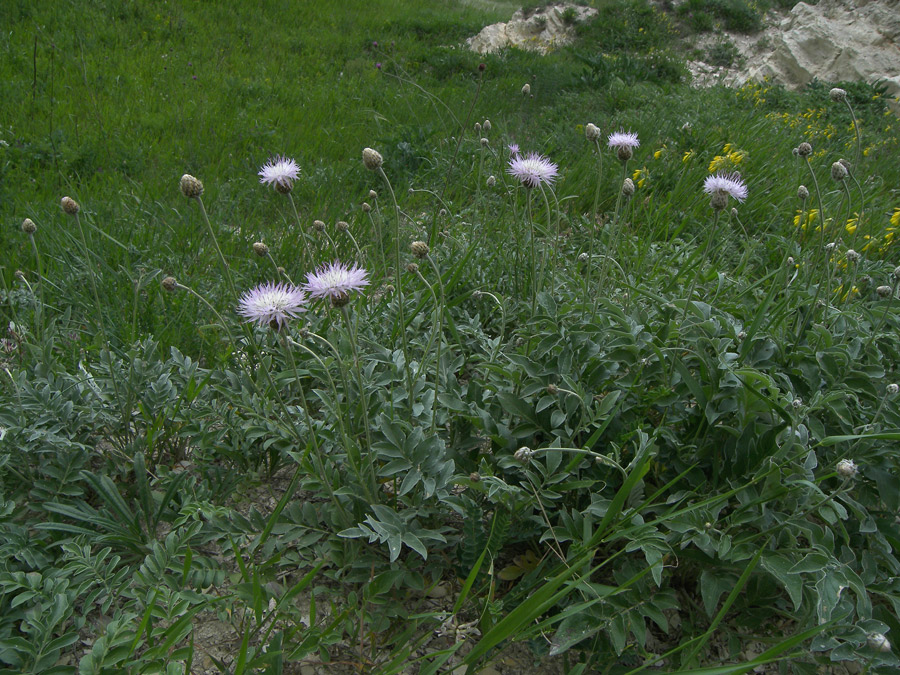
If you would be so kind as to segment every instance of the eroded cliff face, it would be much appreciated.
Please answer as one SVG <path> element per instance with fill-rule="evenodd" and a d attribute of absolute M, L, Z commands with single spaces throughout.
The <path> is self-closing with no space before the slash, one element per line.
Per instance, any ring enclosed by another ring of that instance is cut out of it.
<path fill-rule="evenodd" d="M 900 96 L 900 0 L 821 0 L 817 5 L 798 3 L 788 15 L 765 31 L 769 49 L 746 55 L 745 77 L 753 79 L 769 78 L 791 87 L 805 86 L 814 78 L 828 82 L 862 80 L 867 82 L 884 81 L 892 98 Z"/>
<path fill-rule="evenodd" d="M 596 14 L 597 10 L 592 8 L 563 4 L 548 6 L 534 12 L 526 14 L 521 10 L 515 12 L 509 22 L 489 25 L 467 41 L 468 48 L 482 54 L 498 51 L 511 46 L 544 54 L 553 49 L 571 42 L 574 38 L 574 24 L 583 21 Z"/>

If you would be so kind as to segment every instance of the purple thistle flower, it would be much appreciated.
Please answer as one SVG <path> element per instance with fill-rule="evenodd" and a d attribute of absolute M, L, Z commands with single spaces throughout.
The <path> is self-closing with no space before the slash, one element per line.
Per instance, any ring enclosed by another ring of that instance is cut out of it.
<path fill-rule="evenodd" d="M 292 159 L 282 156 L 276 156 L 268 161 L 258 173 L 261 184 L 272 184 L 276 189 L 280 188 L 289 191 L 292 187 L 293 183 L 298 177 L 300 169 L 296 162 Z"/>
<path fill-rule="evenodd" d="M 517 156 L 520 154 L 520 150 L 519 145 L 515 143 L 512 143 L 507 146 L 509 151 L 512 156 Z"/>
<path fill-rule="evenodd" d="M 704 192 L 710 195 L 718 193 L 723 193 L 735 199 L 739 202 L 743 202 L 748 197 L 748 189 L 739 173 L 727 174 L 723 172 L 718 173 L 707 177 L 704 182 Z"/>
<path fill-rule="evenodd" d="M 275 284 L 270 282 L 258 286 L 244 293 L 239 300 L 238 313 L 248 321 L 256 323 L 260 326 L 269 326 L 276 330 L 284 327 L 290 318 L 296 318 L 299 313 L 306 311 L 303 306 L 307 301 L 305 293 L 300 288 L 283 283 Z"/>
<path fill-rule="evenodd" d="M 554 182 L 558 174 L 558 166 L 542 155 L 531 151 L 526 156 L 514 155 L 509 162 L 508 173 L 519 180 L 523 185 L 529 188 L 539 187 L 543 182 L 549 185 Z"/>
<path fill-rule="evenodd" d="M 620 131 L 611 133 L 608 137 L 608 147 L 618 149 L 626 148 L 633 149 L 639 147 L 640 143 L 637 134 L 632 132 L 624 132 Z"/>
<path fill-rule="evenodd" d="M 369 284 L 368 273 L 365 269 L 359 267 L 354 263 L 351 268 L 337 260 L 326 265 L 320 266 L 314 273 L 307 273 L 304 288 L 312 297 L 319 298 L 329 297 L 335 305 L 345 303 L 351 291 L 360 291 Z"/>

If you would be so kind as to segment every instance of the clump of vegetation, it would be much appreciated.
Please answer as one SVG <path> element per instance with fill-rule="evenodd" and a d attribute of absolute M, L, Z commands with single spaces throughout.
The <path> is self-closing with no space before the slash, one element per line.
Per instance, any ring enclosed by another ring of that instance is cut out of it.
<path fill-rule="evenodd" d="M 660 14 L 630 2 L 606 19 L 633 41 L 624 52 L 607 24 L 585 28 L 596 44 L 542 58 L 516 50 L 482 58 L 448 47 L 444 39 L 491 17 L 459 7 L 433 17 L 387 0 L 361 18 L 352 6 L 310 3 L 302 40 L 278 12 L 244 17 L 203 5 L 160 6 L 147 0 L 122 9 L 87 7 L 96 34 L 53 33 L 52 47 L 12 29 L 0 82 L 33 98 L 5 107 L 0 211 L 7 226 L 0 286 L 0 666 L 9 673 L 281 672 L 313 665 L 335 673 L 473 672 L 511 645 L 526 651 L 539 672 L 746 672 L 769 665 L 799 675 L 845 661 L 874 675 L 897 671 L 900 432 L 900 270 L 895 239 L 900 223 L 897 127 L 881 89 L 856 83 L 789 92 L 768 82 L 698 91 L 679 83 L 677 60 L 653 70 L 671 28 Z M 6 11 L 17 25 L 70 26 L 75 10 L 22 3 Z M 148 49 L 129 48 L 145 32 Z M 241 42 L 226 34 L 236 20 Z"/>

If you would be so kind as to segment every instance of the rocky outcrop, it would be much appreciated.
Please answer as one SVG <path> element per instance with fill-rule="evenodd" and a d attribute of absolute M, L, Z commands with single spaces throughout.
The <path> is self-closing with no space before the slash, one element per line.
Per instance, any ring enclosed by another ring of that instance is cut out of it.
<path fill-rule="evenodd" d="M 477 35 L 467 40 L 468 47 L 474 51 L 483 54 L 497 51 L 512 46 L 545 54 L 553 49 L 571 42 L 574 38 L 574 23 L 585 20 L 597 13 L 596 9 L 572 5 L 559 4 L 545 7 L 532 13 L 527 14 L 521 10 L 516 11 L 509 22 L 493 24 L 486 27 Z"/>
<path fill-rule="evenodd" d="M 758 80 L 766 76 L 790 86 L 804 86 L 814 78 L 828 82 L 861 80 L 869 82 L 880 80 L 886 83 L 890 96 L 900 96 L 900 0 L 821 0 L 816 6 L 799 2 L 780 24 L 766 32 L 772 50 L 748 62 L 747 77 Z"/>

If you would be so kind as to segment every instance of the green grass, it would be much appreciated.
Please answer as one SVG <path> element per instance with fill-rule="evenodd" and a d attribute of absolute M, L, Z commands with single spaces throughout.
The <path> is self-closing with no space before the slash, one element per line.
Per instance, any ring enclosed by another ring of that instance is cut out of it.
<path fill-rule="evenodd" d="M 898 125 L 877 85 L 844 83 L 852 113 L 822 82 L 796 93 L 767 83 L 695 91 L 684 83 L 676 19 L 636 0 L 598 1 L 598 20 L 579 28 L 577 44 L 542 57 L 514 49 L 481 58 L 460 46 L 486 23 L 508 19 L 512 5 L 501 2 L 369 2 L 173 3 L 68 2 L 0 4 L 0 120 L 1 322 L 9 328 L 0 362 L 0 659 L 5 672 L 187 672 L 210 656 L 224 672 L 279 673 L 310 662 L 354 672 L 398 673 L 413 662 L 425 672 L 482 663 L 514 641 L 536 661 L 552 653 L 567 673 L 634 673 L 666 651 L 669 672 L 739 673 L 782 658 L 786 673 L 809 673 L 830 661 L 853 660 L 873 674 L 893 672 L 898 660 L 868 644 L 870 632 L 897 636 L 898 396 L 897 248 Z M 341 312 L 318 301 L 281 334 L 239 322 L 233 295 L 284 273 L 300 283 L 313 266 L 337 258 L 366 266 L 372 283 Z M 511 141 L 560 165 L 554 188 L 524 190 L 506 173 Z M 713 167 L 742 172 L 750 196 L 715 215 L 701 186 Z M 302 171 L 289 199 L 257 181 L 260 166 L 277 153 L 296 158 Z M 635 131 L 642 143 L 626 166 L 606 146 L 606 133 Z M 204 181 L 203 210 L 178 190 L 185 172 Z M 792 224 L 822 204 L 827 232 Z M 384 178 L 362 166 L 364 146 L 384 155 Z M 223 646 L 213 648 L 196 627 L 215 618 Z M 841 157 L 854 163 L 846 188 L 829 176 Z M 64 194 L 81 203 L 78 220 L 59 209 Z M 193 291 L 166 292 L 159 283 L 169 274 Z M 596 149 L 584 137 L 589 121 L 603 131 Z M 813 144 L 809 164 L 791 151 L 804 140 Z M 837 473 L 844 457 L 858 464 L 855 478 Z M 426 240 L 430 254 L 414 259 L 408 245 Z M 638 186 L 631 200 L 619 197 L 626 176 Z M 450 592 L 443 604 L 426 600 L 437 585 Z M 33 241 L 19 227 L 26 216 L 38 225 Z M 271 261 L 252 253 L 256 240 L 268 243 Z M 796 197 L 801 182 L 813 193 L 805 204 Z M 863 133 L 858 161 L 853 118 Z"/>

